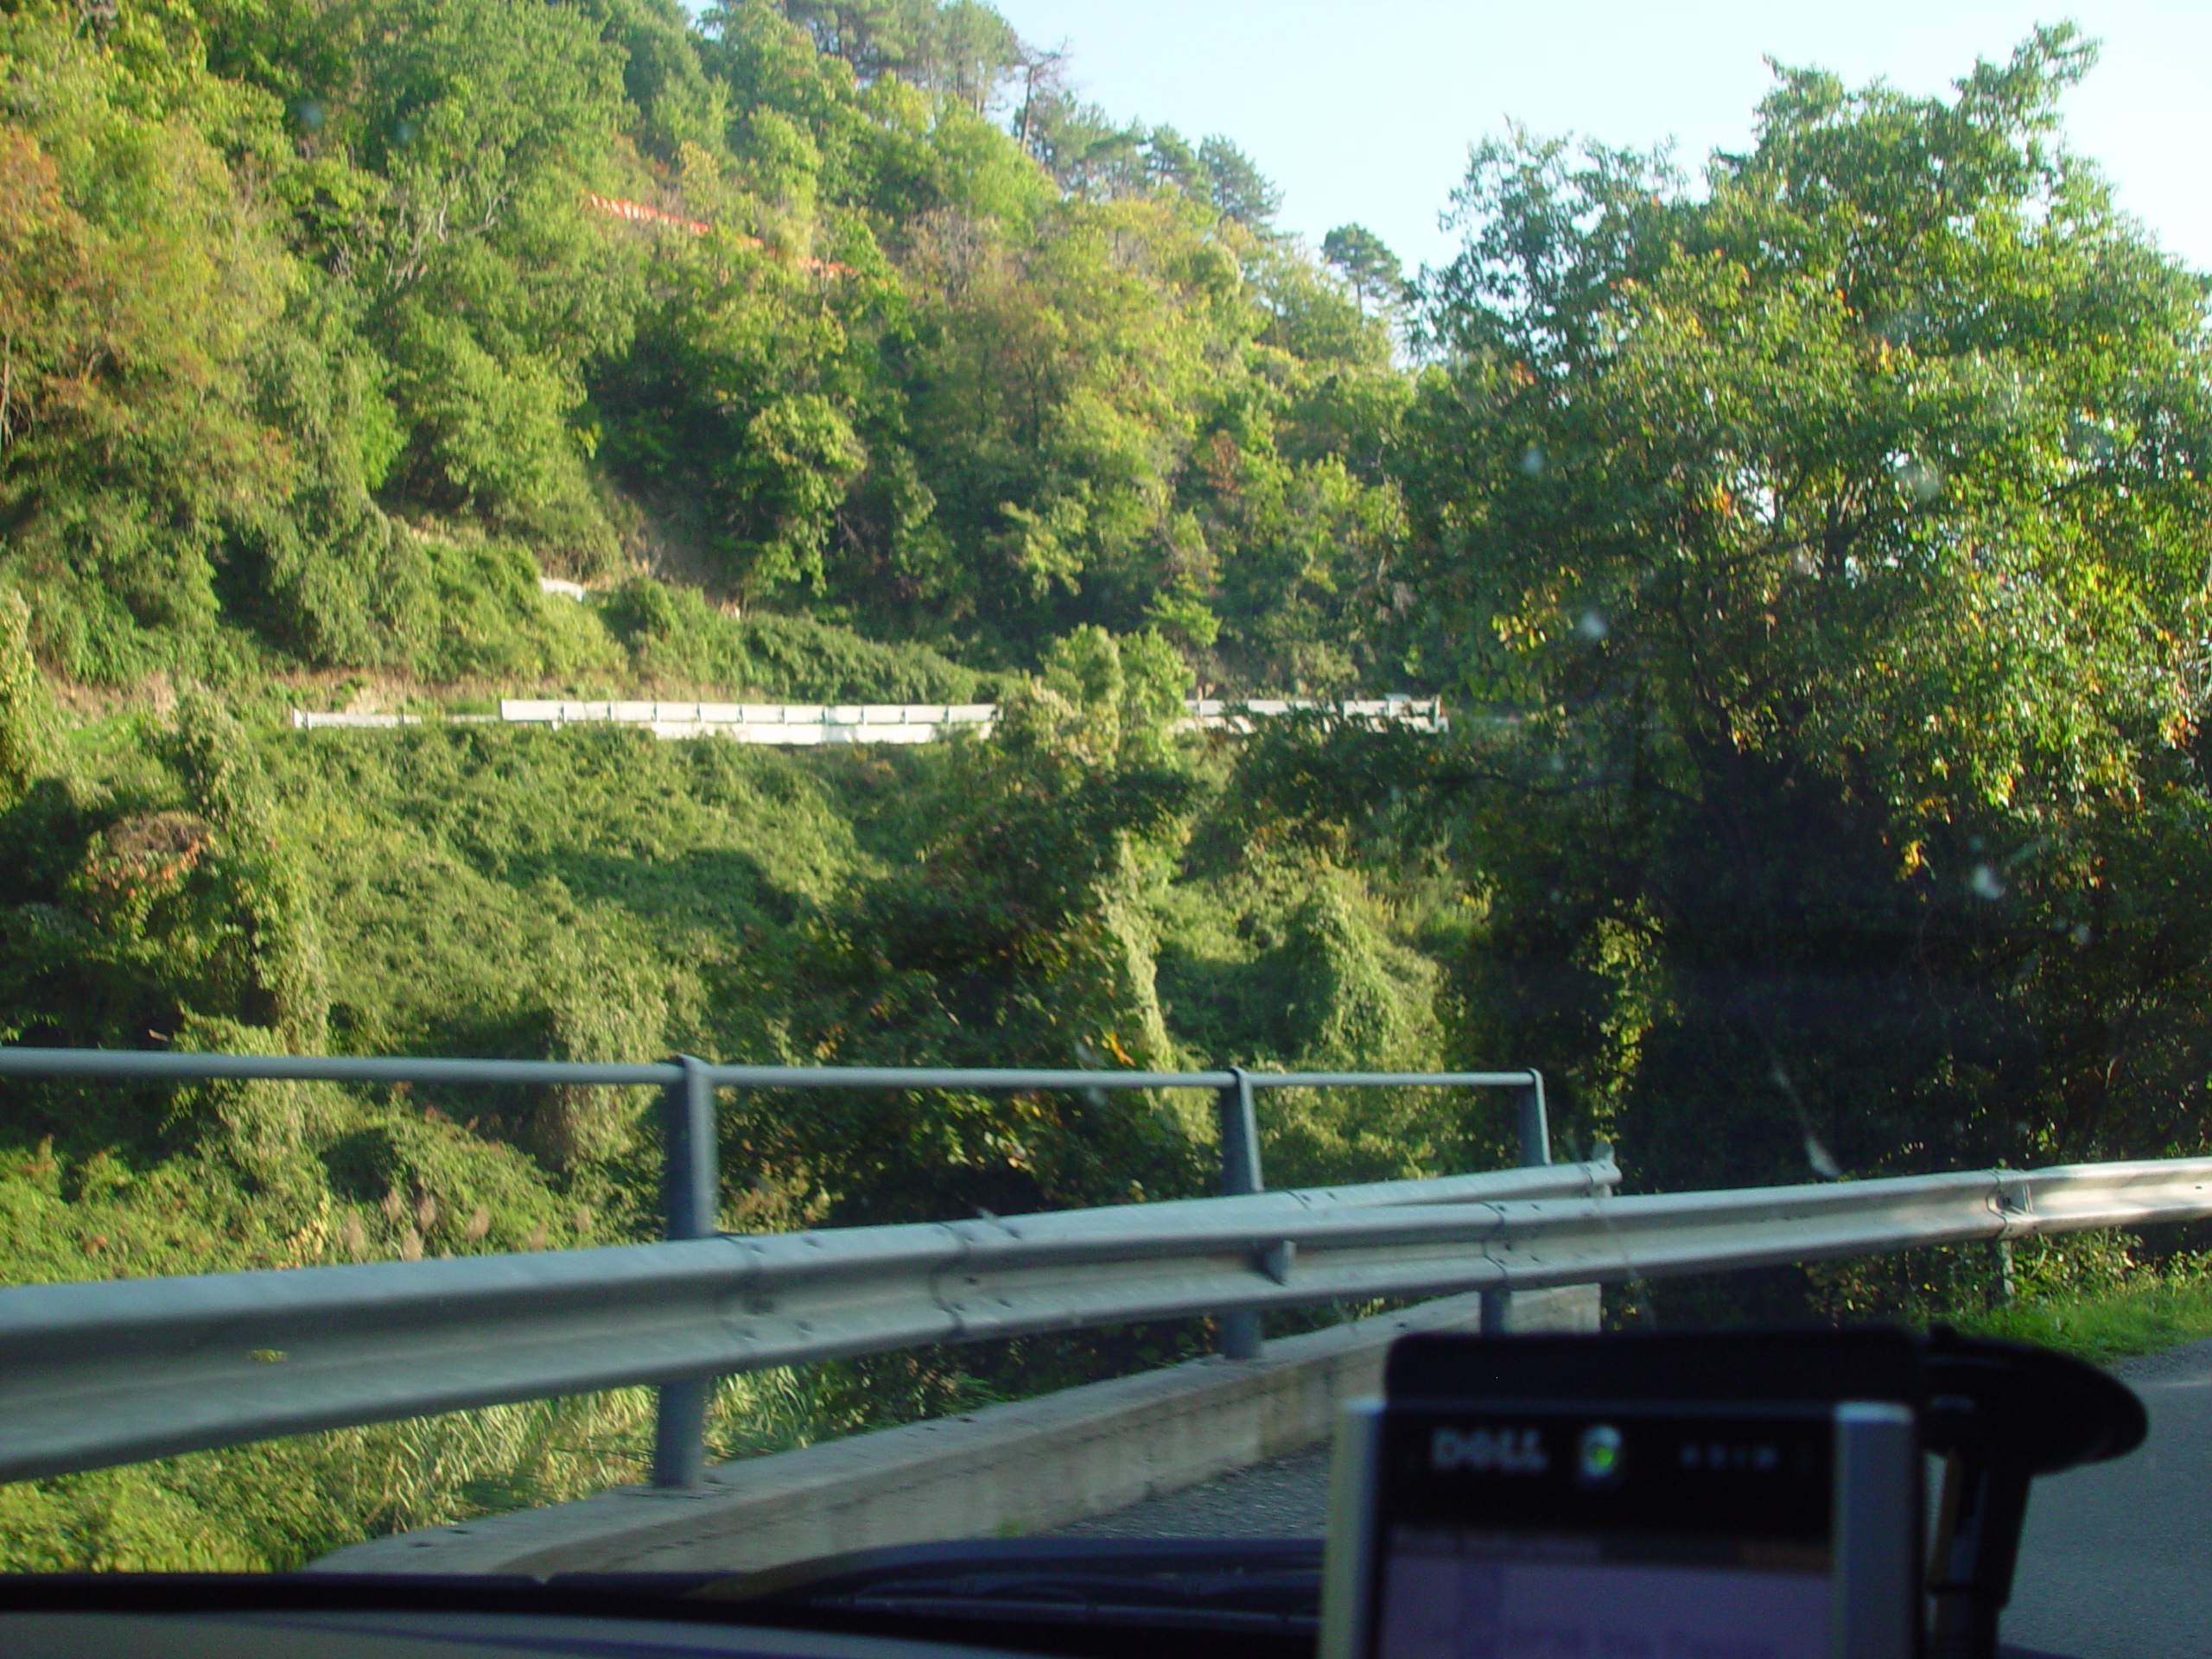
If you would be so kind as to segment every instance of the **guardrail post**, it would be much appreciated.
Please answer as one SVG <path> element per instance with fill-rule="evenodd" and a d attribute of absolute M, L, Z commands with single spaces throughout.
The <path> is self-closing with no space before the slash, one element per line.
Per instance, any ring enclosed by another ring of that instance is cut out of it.
<path fill-rule="evenodd" d="M 1217 1110 L 1221 1141 L 1221 1191 L 1224 1196 L 1240 1196 L 1264 1191 L 1257 1137 L 1254 1096 L 1249 1077 L 1242 1067 L 1230 1067 L 1234 1083 L 1217 1093 Z M 1263 1353 L 1261 1315 L 1255 1310 L 1241 1310 L 1217 1314 L 1221 1353 L 1231 1359 L 1256 1359 Z"/>
<path fill-rule="evenodd" d="M 665 1236 L 672 1241 L 711 1237 L 719 1229 L 719 1173 L 711 1076 L 704 1061 L 682 1055 L 683 1077 L 665 1089 L 661 1102 L 664 1137 L 663 1192 Z M 691 1376 L 664 1382 L 658 1389 L 652 1481 L 656 1488 L 694 1488 L 703 1481 L 705 1465 L 705 1415 L 713 1378 Z"/>
<path fill-rule="evenodd" d="M 1552 1161 L 1549 1147 L 1548 1116 L 1543 1082 L 1541 1073 L 1531 1069 L 1529 1085 L 1517 1092 L 1520 1164 L 1523 1167 L 1548 1166 Z"/>
<path fill-rule="evenodd" d="M 1548 1166 L 1550 1162 L 1548 1115 L 1541 1074 L 1531 1069 L 1528 1085 L 1516 1091 L 1519 1165 L 1524 1167 Z M 1484 1335 L 1507 1335 L 1510 1329 L 1511 1292 L 1502 1290 L 1484 1290 L 1481 1294 L 1480 1313 L 1481 1329 Z"/>

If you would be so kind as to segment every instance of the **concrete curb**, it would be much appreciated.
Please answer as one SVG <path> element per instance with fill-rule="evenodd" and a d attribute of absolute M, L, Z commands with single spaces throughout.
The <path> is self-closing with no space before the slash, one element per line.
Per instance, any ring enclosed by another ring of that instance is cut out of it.
<path fill-rule="evenodd" d="M 626 1487 L 578 1502 L 374 1540 L 332 1553 L 309 1571 L 540 1574 L 576 1571 L 753 1571 L 847 1551 L 948 1538 L 1029 1534 L 1103 1513 L 1313 1445 L 1328 1435 L 1341 1402 L 1377 1391 L 1388 1344 L 1407 1331 L 1478 1328 L 1480 1295 L 1465 1295 L 1270 1344 L 1266 1358 L 1243 1363 L 1214 1358 L 717 1467 L 695 1493 Z M 1599 1291 L 1587 1286 L 1514 1294 L 1512 1320 L 1517 1330 L 1596 1329 Z"/>

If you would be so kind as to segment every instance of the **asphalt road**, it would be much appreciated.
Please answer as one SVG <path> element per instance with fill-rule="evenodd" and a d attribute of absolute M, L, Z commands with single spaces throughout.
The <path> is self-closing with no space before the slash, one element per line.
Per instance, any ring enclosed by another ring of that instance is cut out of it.
<path fill-rule="evenodd" d="M 1214 1480 L 1060 1529 L 1055 1535 L 1211 1537 L 1215 1538 L 1319 1536 L 1325 1531 L 1329 1449 L 1325 1446 L 1220 1477 Z"/>
<path fill-rule="evenodd" d="M 2128 1459 L 2045 1478 L 2036 1484 L 2003 1634 L 2007 1645 L 2072 1659 L 2212 1659 L 2212 1340 L 2119 1366 L 2116 1372 L 2144 1398 L 2151 1421 L 2147 1442 Z M 1324 1531 L 1328 1452 L 1316 1448 L 1064 1529 L 1068 1535 L 1294 1536 Z"/>
<path fill-rule="evenodd" d="M 2033 1492 L 2004 1636 L 2011 1643 L 2082 1659 L 2212 1659 L 2212 1342 L 2200 1342 L 2160 1356 L 2126 1363 L 2115 1369 L 2146 1403 L 2151 1429 L 2145 1444 L 2126 1459 L 2039 1480 Z"/>

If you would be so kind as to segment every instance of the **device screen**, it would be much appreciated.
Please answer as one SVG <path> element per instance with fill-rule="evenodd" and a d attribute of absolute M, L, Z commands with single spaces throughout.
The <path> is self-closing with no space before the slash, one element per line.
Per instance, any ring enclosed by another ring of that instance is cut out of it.
<path fill-rule="evenodd" d="M 1547 1406 L 1425 1408 L 1395 1402 L 1382 1421 L 1368 1652 L 1378 1659 L 1819 1659 L 1828 1654 L 1834 1427 L 1827 1411 L 1749 1408 L 1701 1412 Z"/>

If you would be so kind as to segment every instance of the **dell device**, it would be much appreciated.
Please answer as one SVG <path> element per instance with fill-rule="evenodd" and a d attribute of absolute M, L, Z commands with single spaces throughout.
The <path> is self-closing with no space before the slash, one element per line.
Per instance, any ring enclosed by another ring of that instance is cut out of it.
<path fill-rule="evenodd" d="M 1481 1370 L 1452 1373 L 1421 1378 L 1424 1392 L 1355 1403 L 1342 1416 L 1333 1469 L 1320 1659 L 1910 1659 L 1919 1648 L 1922 1454 L 1915 1412 L 1898 1400 L 1790 1398 L 1694 1397 L 1679 1370 L 1619 1370 L 1605 1395 L 1562 1395 L 1560 1375 L 1510 1376 L 1514 1338 L 1487 1341 Z M 1722 1395 L 1756 1392 L 1741 1380 Z"/>

